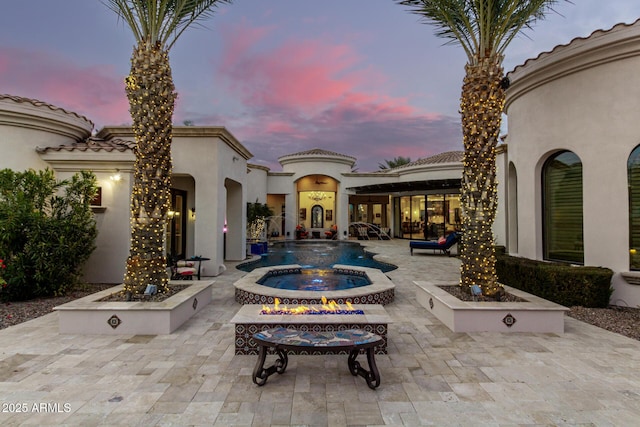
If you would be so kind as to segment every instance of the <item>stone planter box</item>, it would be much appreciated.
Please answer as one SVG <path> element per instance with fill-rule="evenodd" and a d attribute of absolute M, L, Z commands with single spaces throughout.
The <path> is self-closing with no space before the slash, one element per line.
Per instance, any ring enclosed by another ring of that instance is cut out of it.
<path fill-rule="evenodd" d="M 564 333 L 564 316 L 568 308 L 516 289 L 507 286 L 503 287 L 509 293 L 527 301 L 525 302 L 484 302 L 462 301 L 434 284 L 429 282 L 415 281 L 417 301 L 433 314 L 453 332 L 525 332 L 548 333 Z"/>
<path fill-rule="evenodd" d="M 58 312 L 60 333 L 67 334 L 139 335 L 151 335 L 170 334 L 212 301 L 212 281 L 181 281 L 172 283 L 183 285 L 190 284 L 187 288 L 161 302 L 103 302 L 99 300 L 121 290 L 122 284 L 54 308 Z"/>

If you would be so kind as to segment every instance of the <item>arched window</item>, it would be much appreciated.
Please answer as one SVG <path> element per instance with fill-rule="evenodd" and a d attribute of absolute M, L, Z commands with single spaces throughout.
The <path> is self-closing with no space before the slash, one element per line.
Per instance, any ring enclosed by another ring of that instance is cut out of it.
<path fill-rule="evenodd" d="M 632 152 L 628 160 L 628 174 L 629 208 L 629 238 L 630 260 L 630 270 L 640 270 L 640 146 L 637 146 Z"/>
<path fill-rule="evenodd" d="M 510 162 L 508 172 L 508 193 L 507 197 L 508 209 L 508 249 L 509 253 L 518 253 L 518 207 L 517 194 L 518 196 L 517 187 L 517 171 L 513 162 Z"/>
<path fill-rule="evenodd" d="M 577 155 L 569 151 L 562 151 L 547 159 L 542 170 L 543 191 L 543 258 L 549 260 L 584 264 L 583 232 L 583 194 L 582 163 Z"/>
<path fill-rule="evenodd" d="M 311 212 L 312 218 L 311 224 L 311 228 L 323 228 L 324 226 L 324 214 L 323 216 L 324 211 L 323 207 L 320 205 L 314 205 L 312 208 Z"/>

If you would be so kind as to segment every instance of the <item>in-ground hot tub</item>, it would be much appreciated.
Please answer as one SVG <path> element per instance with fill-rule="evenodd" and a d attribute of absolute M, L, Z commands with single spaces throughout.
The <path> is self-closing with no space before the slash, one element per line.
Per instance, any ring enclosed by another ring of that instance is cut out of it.
<path fill-rule="evenodd" d="M 293 269 L 270 270 L 257 281 L 258 284 L 272 288 L 301 291 L 317 291 L 326 292 L 351 289 L 371 285 L 371 281 L 365 272 L 360 270 L 310 269 L 297 268 Z"/>
<path fill-rule="evenodd" d="M 257 268 L 235 283 L 235 300 L 242 304 L 273 304 L 276 297 L 284 304 L 320 304 L 323 297 L 342 305 L 348 302 L 354 304 L 378 304 L 385 305 L 393 301 L 395 285 L 380 270 L 371 268 L 336 264 L 331 271 L 331 282 L 335 282 L 337 277 L 348 285 L 359 282 L 358 278 L 366 278 L 370 283 L 364 283 L 357 286 L 344 286 L 333 289 L 322 285 L 323 275 L 328 275 L 325 272 L 312 276 L 298 264 Z M 260 283 L 272 280 L 279 282 L 287 282 L 287 286 L 297 281 L 313 284 L 297 289 L 283 289 L 267 286 Z"/>

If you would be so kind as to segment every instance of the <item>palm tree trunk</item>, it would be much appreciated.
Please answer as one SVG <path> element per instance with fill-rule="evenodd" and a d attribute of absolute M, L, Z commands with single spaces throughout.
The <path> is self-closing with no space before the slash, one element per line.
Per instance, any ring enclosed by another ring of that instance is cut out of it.
<path fill-rule="evenodd" d="M 492 227 L 495 217 L 497 202 L 496 159 L 496 147 L 498 142 L 505 95 L 502 85 L 503 73 L 500 58 L 486 58 L 473 65 L 467 64 L 462 90 L 461 107 L 464 146 L 463 171 L 461 190 L 461 202 L 463 217 L 462 235 L 460 247 L 461 269 L 461 286 L 468 287 L 475 284 L 481 287 L 484 295 L 494 295 L 502 290 L 498 282 L 495 267 L 496 259 Z"/>
<path fill-rule="evenodd" d="M 132 54 L 130 75 L 126 79 L 126 92 L 129 101 L 134 133 L 136 142 L 134 176 L 131 197 L 130 216 L 131 240 L 124 281 L 124 291 L 131 294 L 143 292 L 147 284 L 157 285 L 159 292 L 167 291 L 168 282 L 167 266 L 164 248 L 167 214 L 170 209 L 172 119 L 176 96 L 174 88 L 168 54 L 159 44 L 151 45 L 142 40 Z"/>

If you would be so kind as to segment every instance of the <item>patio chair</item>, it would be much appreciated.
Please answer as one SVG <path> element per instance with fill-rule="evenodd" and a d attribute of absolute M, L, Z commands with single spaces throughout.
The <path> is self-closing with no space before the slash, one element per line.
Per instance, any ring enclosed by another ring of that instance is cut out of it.
<path fill-rule="evenodd" d="M 337 225 L 334 224 L 330 229 L 330 230 L 325 232 L 326 239 L 334 240 L 337 239 Z"/>
<path fill-rule="evenodd" d="M 413 256 L 413 250 L 418 249 L 433 250 L 435 254 L 438 251 L 444 254 L 451 256 L 450 251 L 451 247 L 459 241 L 459 234 L 455 232 L 448 235 L 444 240 L 434 241 L 410 241 L 410 251 Z"/>
<path fill-rule="evenodd" d="M 198 274 L 197 268 L 195 266 L 195 261 L 187 260 L 175 260 L 171 265 L 171 280 L 193 280 L 193 276 Z"/>

